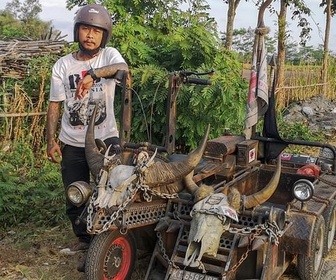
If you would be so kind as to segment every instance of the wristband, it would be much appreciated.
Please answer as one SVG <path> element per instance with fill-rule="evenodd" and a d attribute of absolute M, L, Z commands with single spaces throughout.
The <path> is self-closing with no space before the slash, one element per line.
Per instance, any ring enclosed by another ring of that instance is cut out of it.
<path fill-rule="evenodd" d="M 90 75 L 92 77 L 93 81 L 95 81 L 99 78 L 95 75 L 94 70 L 93 68 L 90 68 L 86 74 L 85 76 Z"/>

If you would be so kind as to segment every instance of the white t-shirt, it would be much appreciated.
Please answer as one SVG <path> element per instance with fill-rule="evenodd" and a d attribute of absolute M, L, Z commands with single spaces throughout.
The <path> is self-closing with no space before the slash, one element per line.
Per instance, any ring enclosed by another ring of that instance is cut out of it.
<path fill-rule="evenodd" d="M 78 147 L 85 147 L 85 136 L 88 123 L 93 110 L 96 104 L 98 105 L 98 110 L 95 122 L 95 137 L 104 140 L 110 137 L 119 136 L 114 113 L 114 99 L 116 83 L 115 79 L 109 79 L 101 78 L 96 81 L 86 96 L 82 99 L 74 99 L 77 86 L 79 80 L 83 78 L 88 70 L 92 67 L 93 69 L 117 63 L 126 63 L 119 51 L 112 47 L 108 47 L 101 50 L 99 54 L 91 59 L 86 61 L 77 61 L 71 53 L 59 59 L 53 67 L 52 72 L 50 94 L 50 101 L 60 102 L 64 100 L 64 107 L 59 138 L 63 143 Z"/>

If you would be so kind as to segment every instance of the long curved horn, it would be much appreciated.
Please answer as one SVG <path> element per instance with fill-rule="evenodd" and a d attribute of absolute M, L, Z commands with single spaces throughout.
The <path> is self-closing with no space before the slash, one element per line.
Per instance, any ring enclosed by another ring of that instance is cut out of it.
<path fill-rule="evenodd" d="M 249 209 L 261 204 L 268 200 L 273 194 L 275 191 L 279 182 L 281 173 L 281 158 L 279 155 L 277 163 L 276 170 L 267 186 L 258 192 L 247 196 L 245 199 L 244 204 L 245 209 Z"/>
<path fill-rule="evenodd" d="M 183 183 L 186 189 L 189 193 L 194 195 L 196 191 L 197 191 L 199 187 L 198 186 L 194 181 L 193 179 L 194 171 L 192 171 L 183 178 Z"/>
<path fill-rule="evenodd" d="M 183 161 L 177 162 L 171 162 L 167 163 L 163 162 L 156 162 L 147 169 L 143 176 L 145 184 L 151 187 L 156 186 L 165 185 L 173 183 L 181 179 L 191 172 L 197 165 L 201 159 L 204 152 L 209 134 L 210 129 L 210 125 L 208 125 L 206 132 L 201 141 L 197 149 L 190 153 Z"/>
<path fill-rule="evenodd" d="M 95 118 L 97 110 L 97 106 L 96 104 L 92 113 L 88 126 L 85 139 L 85 152 L 87 161 L 89 168 L 94 176 L 97 176 L 103 166 L 104 162 L 104 155 L 100 153 L 96 144 L 94 134 L 94 130 Z"/>

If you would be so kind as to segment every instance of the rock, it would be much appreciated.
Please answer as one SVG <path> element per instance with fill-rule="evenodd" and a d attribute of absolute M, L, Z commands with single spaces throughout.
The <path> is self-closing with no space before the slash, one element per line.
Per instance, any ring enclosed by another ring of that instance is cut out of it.
<path fill-rule="evenodd" d="M 305 107 L 302 107 L 302 110 L 303 114 L 307 116 L 308 118 L 314 116 L 314 112 L 312 108 L 307 106 L 303 106 Z"/>
<path fill-rule="evenodd" d="M 294 102 L 287 107 L 284 111 L 283 118 L 286 122 L 291 123 L 303 123 L 307 124 L 308 128 L 317 131 L 325 132 L 331 134 L 335 132 L 336 126 L 336 102 L 329 100 L 322 96 L 317 96 L 307 100 Z"/>

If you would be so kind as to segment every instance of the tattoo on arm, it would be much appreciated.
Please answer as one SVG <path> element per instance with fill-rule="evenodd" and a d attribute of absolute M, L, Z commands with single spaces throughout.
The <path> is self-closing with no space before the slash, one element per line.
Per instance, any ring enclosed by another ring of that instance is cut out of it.
<path fill-rule="evenodd" d="M 128 67 L 127 64 L 123 63 L 118 63 L 110 65 L 109 65 L 98 68 L 94 70 L 94 74 L 99 78 L 103 78 L 110 77 L 114 75 L 115 75 L 118 70 L 123 70 L 128 71 Z"/>
<path fill-rule="evenodd" d="M 55 137 L 56 132 L 60 114 L 60 103 L 58 102 L 50 102 L 47 114 L 47 133 L 46 131 L 47 143 L 51 145 Z"/>

